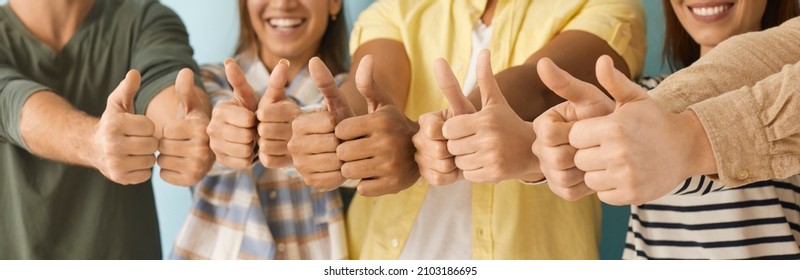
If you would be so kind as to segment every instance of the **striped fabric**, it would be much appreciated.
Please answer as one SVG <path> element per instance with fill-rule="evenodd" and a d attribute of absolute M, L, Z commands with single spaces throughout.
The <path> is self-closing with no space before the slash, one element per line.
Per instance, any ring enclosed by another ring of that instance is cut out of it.
<path fill-rule="evenodd" d="M 638 206 L 632 206 L 623 259 L 800 259 L 800 194 L 800 174 L 783 180 L 764 181 L 734 188 L 728 188 L 706 176 L 690 177 L 671 194 L 650 203 Z M 640 83 L 647 89 L 653 83 Z M 661 78 L 650 79 L 657 83 Z"/>
<path fill-rule="evenodd" d="M 338 191 L 320 192 L 305 185 L 302 179 L 293 168 L 269 169 L 257 162 L 249 171 L 234 171 L 216 164 L 209 175 L 192 188 L 193 196 L 193 206 L 176 239 L 170 259 L 344 259 L 348 258 L 341 197 Z M 305 110 L 312 110 L 320 107 L 322 97 L 310 78 L 307 69 L 303 69 L 286 88 L 287 95 Z M 232 92 L 225 77 L 223 65 L 207 65 L 201 70 L 204 83 L 214 105 L 230 99 Z M 240 57 L 236 60 L 243 67 L 248 82 L 260 95 L 267 89 L 269 74 L 265 66 L 259 60 L 248 60 Z M 335 80 L 340 84 L 345 75 L 338 75 Z"/>

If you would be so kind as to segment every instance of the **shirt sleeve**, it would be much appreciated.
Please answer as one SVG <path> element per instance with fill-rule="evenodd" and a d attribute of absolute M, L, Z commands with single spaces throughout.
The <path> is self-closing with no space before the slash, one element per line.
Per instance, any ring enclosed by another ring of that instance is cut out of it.
<path fill-rule="evenodd" d="M 403 41 L 400 27 L 401 19 L 397 11 L 401 10 L 399 9 L 397 0 L 379 0 L 372 4 L 359 15 L 354 25 L 350 35 L 350 43 L 349 48 L 352 56 L 359 46 L 369 41 L 377 39 L 390 39 L 399 41 Z"/>
<path fill-rule="evenodd" d="M 787 65 L 779 72 L 772 75 L 752 86 L 747 86 L 695 104 L 688 107 L 696 113 L 705 130 L 711 144 L 720 179 L 726 186 L 739 186 L 749 183 L 770 179 L 782 179 L 800 173 L 800 117 L 800 94 L 797 90 L 800 86 L 800 62 L 795 64 Z"/>
<path fill-rule="evenodd" d="M 800 52 L 796 46 L 800 46 L 800 17 L 788 21 L 778 27 L 759 32 L 748 33 L 736 36 L 724 41 L 693 64 L 669 76 L 656 88 L 650 92 L 651 97 L 664 108 L 674 113 L 682 112 L 689 106 L 712 97 L 717 96 L 744 86 L 751 86 L 765 78 L 779 71 L 785 64 L 794 64 L 800 60 Z"/>
<path fill-rule="evenodd" d="M 584 31 L 597 36 L 607 42 L 612 49 L 624 59 L 633 77 L 638 77 L 642 72 L 646 48 L 645 23 L 645 12 L 641 1 L 633 0 L 589 0 L 585 5 L 563 29 L 563 31 L 572 30 Z"/>
<path fill-rule="evenodd" d="M 10 66 L 4 64 L 0 64 L 0 119 L 0 142 L 8 142 L 23 148 L 28 149 L 19 130 L 19 126 L 22 110 L 27 99 L 35 93 L 41 91 L 54 91 L 48 87 L 33 81 L 26 77 Z"/>
<path fill-rule="evenodd" d="M 146 110 L 148 104 L 157 94 L 174 83 L 179 71 L 184 68 L 191 68 L 195 74 L 195 84 L 199 87 L 203 87 L 196 62 L 192 59 L 193 51 L 190 45 L 187 31 L 180 18 L 170 9 L 156 2 L 149 2 L 143 11 L 142 18 L 138 30 L 132 57 L 132 67 L 140 71 L 142 76 L 142 81 L 140 89 L 135 98 L 135 106 L 137 114 L 143 114 Z"/>

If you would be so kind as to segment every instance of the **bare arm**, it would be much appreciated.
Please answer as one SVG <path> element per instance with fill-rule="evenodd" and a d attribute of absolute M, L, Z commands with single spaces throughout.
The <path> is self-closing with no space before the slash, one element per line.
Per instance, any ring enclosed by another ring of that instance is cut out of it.
<path fill-rule="evenodd" d="M 620 55 L 615 52 L 604 40 L 590 33 L 581 31 L 566 31 L 557 35 L 544 47 L 530 56 L 523 64 L 509 68 L 498 73 L 495 76 L 502 92 L 514 111 L 525 121 L 532 121 L 539 115 L 549 108 L 564 101 L 545 86 L 541 80 L 536 70 L 536 65 L 541 58 L 547 57 L 553 60 L 557 65 L 577 78 L 595 85 L 599 87 L 596 77 L 594 63 L 601 55 L 608 54 L 614 61 L 615 67 L 624 73 L 631 75 L 627 65 Z M 480 109 L 481 103 L 479 90 L 475 89 L 468 97 L 475 107 Z"/>
<path fill-rule="evenodd" d="M 409 59 L 402 43 L 391 39 L 377 39 L 366 42 L 357 49 L 353 56 L 353 60 L 352 65 L 348 79 L 342 84 L 341 88 L 355 114 L 362 115 L 367 113 L 367 106 L 363 97 L 356 88 L 355 83 L 356 72 L 361 59 L 366 55 L 372 55 L 375 67 L 373 76 L 376 83 L 388 92 L 391 96 L 397 108 L 404 109 L 408 96 L 411 72 Z"/>

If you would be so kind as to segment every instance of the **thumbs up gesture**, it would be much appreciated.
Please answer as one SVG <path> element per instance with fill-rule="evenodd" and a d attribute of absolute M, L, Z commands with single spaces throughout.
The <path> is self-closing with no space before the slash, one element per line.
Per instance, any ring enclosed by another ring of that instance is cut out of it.
<path fill-rule="evenodd" d="M 613 113 L 608 115 L 575 122 L 568 135 L 570 145 L 578 149 L 574 157 L 575 166 L 585 172 L 584 179 L 586 186 L 597 192 L 600 199 L 607 203 L 616 205 L 627 204 L 642 204 L 656 199 L 668 193 L 687 178 L 696 175 L 701 175 L 709 160 L 713 162 L 713 158 L 704 158 L 697 155 L 710 155 L 710 144 L 703 128 L 696 116 L 690 109 L 677 115 L 663 109 L 649 97 L 645 91 L 614 68 L 610 58 L 602 56 L 597 65 L 597 77 L 599 82 L 615 100 L 616 106 Z"/>
<path fill-rule="evenodd" d="M 479 112 L 455 116 L 445 121 L 442 130 L 442 134 L 447 140 L 447 149 L 455 158 L 454 163 L 463 173 L 464 178 L 473 182 L 498 182 L 503 180 L 516 178 L 534 180 L 543 178 L 538 169 L 538 162 L 530 149 L 535 137 L 533 132 L 528 123 L 521 119 L 510 107 L 499 88 L 491 68 L 490 54 L 488 50 L 483 50 L 479 55 L 476 66 L 478 85 L 481 94 L 482 108 Z M 440 81 L 439 85 L 457 84 L 457 81 Z M 451 75 L 436 75 L 440 79 L 455 76 Z M 455 98 L 458 94 L 446 94 L 451 98 Z"/>
<path fill-rule="evenodd" d="M 373 80 L 373 69 L 374 65 L 372 56 L 368 55 L 361 59 L 356 73 L 355 84 L 358 91 L 365 98 L 368 108 L 368 114 L 342 120 L 336 127 L 335 136 L 343 142 L 337 147 L 337 158 L 343 162 L 341 172 L 344 177 L 350 179 L 362 179 L 357 190 L 361 195 L 374 196 L 396 193 L 409 187 L 419 179 L 419 170 L 414 158 L 415 150 L 411 138 L 419 129 L 417 123 L 408 119 L 400 109 L 395 106 L 390 95 Z"/>
<path fill-rule="evenodd" d="M 130 70 L 125 78 L 109 96 L 107 100 L 107 107 L 101 117 L 92 140 L 96 148 L 93 152 L 94 165 L 104 176 L 117 183 L 125 185 L 145 182 L 151 177 L 152 169 L 156 159 L 154 154 L 158 148 L 158 139 L 154 136 L 155 127 L 152 121 L 144 115 L 135 115 L 133 99 L 140 86 L 141 78 L 139 73 L 135 70 Z"/>
<path fill-rule="evenodd" d="M 340 141 L 335 134 L 335 127 L 341 121 L 354 115 L 352 110 L 336 85 L 332 74 L 321 60 L 316 57 L 309 60 L 309 72 L 317 87 L 324 97 L 325 107 L 320 111 L 298 115 L 292 123 L 292 134 L 287 146 L 293 160 L 295 167 L 303 177 L 306 184 L 314 188 L 325 191 L 335 189 L 345 181 L 341 171 L 342 163 L 337 157 L 336 151 Z"/>
<path fill-rule="evenodd" d="M 476 109 L 465 97 L 455 76 L 444 59 L 439 59 L 434 62 L 434 73 L 440 88 L 450 105 L 448 109 L 438 112 L 432 112 L 421 115 L 418 122 L 421 129 L 411 138 L 416 149 L 415 160 L 419 167 L 420 175 L 432 185 L 446 185 L 455 182 L 462 176 L 462 172 L 455 164 L 455 157 L 447 149 L 447 141 L 442 132 L 444 122 L 455 116 L 475 113 Z"/>
<path fill-rule="evenodd" d="M 194 76 L 191 70 L 183 69 L 178 74 L 175 85 L 175 93 L 180 103 L 177 119 L 168 122 L 164 125 L 159 147 L 160 154 L 157 160 L 161 168 L 160 175 L 165 181 L 176 185 L 185 186 L 193 185 L 203 178 L 214 162 L 214 158 L 209 146 L 209 137 L 206 131 L 209 122 L 209 118 L 203 107 L 202 95 L 195 92 Z"/>
<path fill-rule="evenodd" d="M 548 179 L 548 185 L 554 193 L 567 200 L 576 200 L 595 192 L 586 186 L 584 182 L 584 172 L 575 166 L 574 157 L 577 150 L 569 144 L 569 134 L 572 126 L 576 121 L 610 114 L 614 109 L 614 102 L 595 86 L 577 79 L 559 68 L 549 58 L 542 58 L 537 65 L 537 71 L 542 81 L 552 90 L 567 101 L 553 107 L 548 110 L 535 119 L 533 123 L 533 128 L 537 136 L 532 146 L 532 150 L 540 161 L 540 169 Z M 609 62 L 613 64 L 609 57 L 598 59 L 597 73 L 606 67 Z"/>
<path fill-rule="evenodd" d="M 269 168 L 277 168 L 291 165 L 293 161 L 287 147 L 288 143 L 292 136 L 292 122 L 301 112 L 299 106 L 287 98 L 285 91 L 289 68 L 289 61 L 283 59 L 276 65 L 271 74 L 267 91 L 261 98 L 256 114 L 260 123 L 258 126 L 259 143 L 259 158 L 262 164 Z"/>
<path fill-rule="evenodd" d="M 215 155 L 218 163 L 231 168 L 242 170 L 248 169 L 252 164 L 255 156 L 254 147 L 257 138 L 256 127 L 257 120 L 254 112 L 258 104 L 255 93 L 247 81 L 243 72 L 233 59 L 227 58 L 225 62 L 225 70 L 227 79 L 233 90 L 234 96 L 231 100 L 221 103 L 213 108 L 211 119 L 207 128 L 207 133 L 209 137 L 209 146 Z"/>

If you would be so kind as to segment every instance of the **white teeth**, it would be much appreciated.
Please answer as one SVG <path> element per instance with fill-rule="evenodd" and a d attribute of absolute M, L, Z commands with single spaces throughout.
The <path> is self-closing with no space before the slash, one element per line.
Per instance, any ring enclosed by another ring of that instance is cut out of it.
<path fill-rule="evenodd" d="M 275 27 L 280 28 L 285 28 L 294 27 L 302 23 L 302 19 L 296 18 L 273 18 L 269 20 L 269 24 Z"/>
<path fill-rule="evenodd" d="M 700 16 L 713 16 L 721 13 L 727 10 L 730 7 L 727 5 L 720 5 L 722 6 L 705 7 L 695 8 L 691 8 L 691 11 L 696 14 Z"/>

